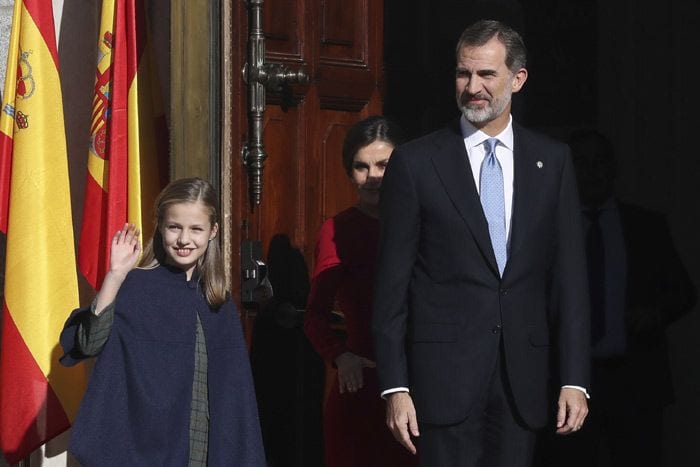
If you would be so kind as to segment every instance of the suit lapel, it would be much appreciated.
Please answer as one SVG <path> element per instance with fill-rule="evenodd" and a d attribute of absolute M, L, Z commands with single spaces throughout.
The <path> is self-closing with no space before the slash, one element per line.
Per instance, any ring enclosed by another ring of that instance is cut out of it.
<path fill-rule="evenodd" d="M 432 162 L 447 193 L 460 215 L 470 230 L 477 244 L 493 271 L 498 275 L 498 269 L 490 238 L 487 223 L 475 185 L 473 175 L 458 121 L 447 129 L 447 137 L 435 139 L 438 150 L 431 155 Z"/>
<path fill-rule="evenodd" d="M 514 140 L 514 170 L 513 193 L 513 204 L 511 226 L 511 239 L 506 270 L 512 259 L 516 258 L 519 251 L 526 242 L 527 236 L 531 228 L 535 211 L 540 204 L 539 197 L 541 190 L 538 186 L 541 181 L 542 171 L 549 168 L 544 166 L 544 159 L 530 143 L 522 128 L 513 122 Z"/>

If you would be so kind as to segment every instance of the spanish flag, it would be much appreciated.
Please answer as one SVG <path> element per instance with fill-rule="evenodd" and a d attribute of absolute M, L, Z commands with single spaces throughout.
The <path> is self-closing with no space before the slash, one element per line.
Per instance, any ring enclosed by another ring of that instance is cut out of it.
<path fill-rule="evenodd" d="M 167 181 L 167 134 L 164 115 L 152 65 L 147 37 L 147 25 L 143 0 L 103 0 L 102 5 L 100 33 L 98 40 L 98 58 L 93 104 L 91 135 L 88 157 L 88 172 L 78 258 L 79 269 L 93 287 L 99 289 L 109 266 L 109 250 L 114 233 L 127 222 L 135 224 L 143 233 L 144 237 L 149 237 L 152 229 L 151 215 L 154 199 Z"/>
<path fill-rule="evenodd" d="M 63 110 L 52 2 L 44 0 L 15 0 L 7 72 L 0 119 L 0 229 L 6 236 L 6 257 L 0 350 L 0 447 L 10 463 L 17 463 L 40 445 L 69 428 L 84 390 L 86 378 L 82 367 L 67 368 L 59 364 L 59 336 L 68 313 L 79 304 Z"/>

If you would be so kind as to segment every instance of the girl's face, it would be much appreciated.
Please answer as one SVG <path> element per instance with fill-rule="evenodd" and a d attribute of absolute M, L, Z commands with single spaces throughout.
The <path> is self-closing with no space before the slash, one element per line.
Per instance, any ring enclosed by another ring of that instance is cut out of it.
<path fill-rule="evenodd" d="M 211 225 L 209 217 L 209 211 L 200 201 L 193 203 L 189 202 L 174 204 L 167 209 L 160 225 L 160 231 L 163 241 L 163 245 L 166 255 L 166 263 L 179 268 L 186 272 L 188 281 L 190 279 L 199 259 L 204 256 L 210 240 L 214 239 L 218 231 L 218 224 Z"/>
<path fill-rule="evenodd" d="M 383 141 L 376 140 L 368 145 L 363 147 L 358 150 L 354 157 L 350 177 L 357 190 L 359 198 L 361 203 L 371 206 L 377 206 L 379 202 L 379 192 L 383 175 L 391 154 L 394 148 L 391 144 Z"/>

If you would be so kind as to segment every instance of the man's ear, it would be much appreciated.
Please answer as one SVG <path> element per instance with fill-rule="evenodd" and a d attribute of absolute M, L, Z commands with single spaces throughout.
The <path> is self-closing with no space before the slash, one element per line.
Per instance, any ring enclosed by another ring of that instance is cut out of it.
<path fill-rule="evenodd" d="M 528 76 L 528 72 L 525 68 L 521 68 L 513 75 L 512 84 L 512 92 L 515 93 L 521 90 L 526 81 Z"/>

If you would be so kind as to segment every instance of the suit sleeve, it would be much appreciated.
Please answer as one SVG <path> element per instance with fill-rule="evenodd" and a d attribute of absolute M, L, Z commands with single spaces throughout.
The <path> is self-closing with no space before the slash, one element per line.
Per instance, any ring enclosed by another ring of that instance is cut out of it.
<path fill-rule="evenodd" d="M 590 388 L 590 316 L 585 252 L 581 219 L 581 212 L 574 171 L 570 153 L 567 148 L 563 165 L 557 212 L 557 225 L 552 276 L 552 296 L 556 317 L 556 329 L 559 355 L 558 355 L 561 384 Z"/>
<path fill-rule="evenodd" d="M 380 387 L 380 391 L 400 387 L 410 387 L 407 367 L 405 343 L 407 332 L 408 310 L 408 292 L 415 260 L 418 253 L 420 221 L 420 208 L 413 178 L 404 154 L 398 148 L 392 155 L 382 183 L 380 203 L 380 241 L 374 292 L 374 300 L 372 326 Z"/>

